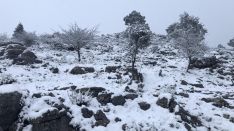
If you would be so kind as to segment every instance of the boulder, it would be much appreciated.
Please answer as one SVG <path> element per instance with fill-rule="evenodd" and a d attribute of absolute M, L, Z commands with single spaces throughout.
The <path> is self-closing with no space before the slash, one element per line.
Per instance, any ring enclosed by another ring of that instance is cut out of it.
<path fill-rule="evenodd" d="M 41 61 L 37 60 L 37 56 L 32 52 L 27 50 L 25 51 L 20 55 L 16 58 L 13 59 L 13 64 L 20 65 L 27 65 L 37 63 L 41 63 Z"/>
<path fill-rule="evenodd" d="M 91 118 L 93 115 L 94 114 L 92 110 L 90 110 L 87 108 L 82 108 L 81 111 L 83 117 L 86 118 Z"/>
<path fill-rule="evenodd" d="M 107 94 L 101 94 L 97 96 L 97 101 L 102 105 L 106 105 L 106 104 L 111 102 L 111 94 L 109 93 Z"/>
<path fill-rule="evenodd" d="M 99 110 L 95 113 L 97 114 L 94 114 L 94 117 L 96 121 L 95 126 L 105 126 L 106 127 L 110 122 L 110 121 L 106 116 L 101 110 Z"/>
<path fill-rule="evenodd" d="M 18 57 L 21 53 L 23 53 L 24 50 L 18 49 L 9 49 L 5 51 L 5 57 L 8 59 L 14 59 Z"/>
<path fill-rule="evenodd" d="M 50 67 L 50 71 L 55 74 L 59 73 L 59 69 L 56 67 L 57 68 L 52 67 L 51 69 Z"/>
<path fill-rule="evenodd" d="M 126 101 L 124 97 L 121 95 L 119 96 L 115 96 L 111 99 L 111 103 L 116 106 L 121 105 L 119 106 L 123 106 L 124 105 Z"/>
<path fill-rule="evenodd" d="M 71 118 L 66 115 L 67 114 L 66 111 L 60 112 L 62 111 L 56 110 L 52 110 L 54 111 L 49 111 L 45 113 L 40 117 L 35 119 L 29 120 L 29 124 L 33 125 L 32 126 L 32 131 L 77 131 L 69 124 L 71 119 Z"/>
<path fill-rule="evenodd" d="M 150 104 L 146 102 L 142 102 L 138 103 L 139 107 L 143 110 L 148 110 L 150 108 Z"/>
<path fill-rule="evenodd" d="M 162 107 L 162 108 L 166 108 L 169 109 L 170 112 L 174 112 L 174 110 L 177 104 L 177 102 L 172 98 L 168 100 L 168 98 L 164 97 L 160 98 L 159 98 L 156 103 L 158 105 Z"/>
<path fill-rule="evenodd" d="M 70 73 L 74 75 L 83 74 L 95 72 L 94 68 L 92 67 L 81 67 L 77 66 L 73 68 L 70 72 Z"/>
<path fill-rule="evenodd" d="M 17 121 L 18 117 L 19 114 L 22 108 L 21 100 L 22 94 L 21 94 L 17 92 L 11 92 L 13 93 L 8 93 L 0 94 L 0 127 L 5 131 L 5 130 L 9 130 L 10 126 L 12 126 L 15 121 Z"/>
<path fill-rule="evenodd" d="M 129 99 L 133 100 L 137 98 L 139 96 L 137 94 L 131 93 L 133 94 L 128 94 L 124 96 L 125 99 Z"/>

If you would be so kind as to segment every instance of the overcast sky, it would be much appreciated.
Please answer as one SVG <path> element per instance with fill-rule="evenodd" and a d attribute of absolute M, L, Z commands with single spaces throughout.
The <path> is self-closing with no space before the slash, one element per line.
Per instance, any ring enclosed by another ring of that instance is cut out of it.
<path fill-rule="evenodd" d="M 130 13 L 133 10 L 140 11 L 142 15 L 146 16 L 146 19 L 150 26 L 152 31 L 161 34 L 166 34 L 165 29 L 174 22 L 178 21 L 179 15 L 185 11 L 192 15 L 200 17 L 201 22 L 203 23 L 208 30 L 207 39 L 207 43 L 212 46 L 216 46 L 218 44 L 226 44 L 234 35 L 234 0 L 0 0 L 0 32 L 11 34 L 18 23 L 22 22 L 26 31 L 35 31 L 40 34 L 46 32 L 50 33 L 54 31 L 58 31 L 61 27 L 65 28 L 70 24 L 76 22 L 82 27 L 91 27 L 99 24 L 99 33 L 111 33 L 123 31 L 125 28 L 123 17 Z"/>

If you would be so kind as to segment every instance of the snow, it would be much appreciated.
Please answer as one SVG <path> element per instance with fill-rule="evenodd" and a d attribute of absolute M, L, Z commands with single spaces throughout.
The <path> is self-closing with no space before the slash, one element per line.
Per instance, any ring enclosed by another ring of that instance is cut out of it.
<path fill-rule="evenodd" d="M 1 61 L 0 68 L 7 68 L 2 74 L 10 74 L 13 79 L 17 79 L 15 83 L 3 85 L 0 86 L 0 93 L 17 91 L 22 92 L 28 91 L 30 93 L 26 94 L 25 105 L 21 113 L 21 117 L 29 119 L 34 119 L 49 111 L 56 109 L 53 104 L 61 104 L 60 98 L 66 100 L 62 103 L 68 107 L 72 117 L 70 124 L 74 126 L 80 125 L 83 129 L 97 131 L 107 131 L 111 130 L 116 131 L 122 130 L 122 125 L 127 123 L 130 131 L 140 129 L 145 130 L 154 130 L 154 128 L 160 130 L 166 130 L 175 131 L 173 130 L 187 131 L 183 124 L 178 121 L 182 118 L 155 104 L 157 100 L 164 97 L 170 99 L 172 96 L 181 106 L 192 114 L 200 118 L 205 127 L 200 127 L 195 130 L 206 131 L 209 126 L 212 131 L 225 130 L 230 131 L 234 130 L 234 124 L 227 119 L 223 118 L 223 114 L 228 114 L 234 118 L 234 113 L 233 109 L 225 108 L 219 108 L 212 105 L 212 103 L 201 102 L 201 98 L 212 98 L 217 96 L 217 92 L 221 92 L 222 94 L 233 93 L 234 89 L 231 82 L 227 80 L 231 76 L 225 76 L 225 80 L 217 78 L 218 74 L 209 73 L 208 69 L 196 69 L 190 70 L 190 74 L 186 72 L 187 60 L 176 56 L 166 56 L 155 53 L 149 53 L 147 49 L 142 51 L 137 62 L 137 70 L 142 73 L 144 78 L 144 87 L 142 91 L 138 91 L 136 82 L 128 85 L 131 77 L 122 75 L 122 79 L 116 79 L 116 73 L 110 73 L 104 72 L 106 66 L 122 66 L 123 69 L 130 65 L 125 61 L 127 58 L 124 54 L 123 43 L 117 45 L 118 41 L 113 38 L 109 38 L 107 45 L 98 45 L 89 49 L 82 49 L 81 52 L 83 57 L 81 63 L 78 63 L 75 52 L 52 50 L 49 48 L 43 48 L 33 47 L 29 49 L 34 51 L 39 59 L 43 60 L 43 64 L 49 63 L 48 67 L 42 67 L 42 64 L 35 64 L 33 68 L 29 66 L 11 65 L 8 59 Z M 105 113 L 110 122 L 106 127 L 91 127 L 95 122 L 94 116 L 88 119 L 82 117 L 81 107 L 76 105 L 71 99 L 72 89 L 63 90 L 59 90 L 65 87 L 69 87 L 74 85 L 78 88 L 91 87 L 104 87 L 108 93 L 115 93 L 111 96 L 123 95 L 127 94 L 124 87 L 128 86 L 132 89 L 136 90 L 139 97 L 133 100 L 126 100 L 125 106 L 115 106 L 110 103 L 103 107 L 96 99 L 89 100 L 89 109 L 95 113 L 97 110 L 112 109 Z M 80 75 L 73 75 L 68 72 L 75 66 L 90 67 L 94 67 L 96 72 Z M 205 88 L 198 88 L 188 85 L 181 85 L 181 80 L 185 80 L 189 83 L 202 83 Z M 151 106 L 149 110 L 144 111 L 139 108 L 138 103 L 143 101 L 149 103 Z M 147 65 L 142 64 L 152 58 L 156 58 L 157 66 Z M 59 74 L 53 74 L 49 69 L 52 67 L 59 67 Z M 181 92 L 189 94 L 189 99 L 175 94 Z M 170 50 L 170 45 L 162 45 L 159 50 Z M 42 97 L 38 98 L 32 97 L 36 93 L 41 93 Z M 30 125 L 24 127 L 24 131 L 28 131 L 33 127 Z M 110 48 L 108 44 L 112 45 L 113 49 L 108 52 L 103 51 Z M 119 122 L 113 121 L 117 116 L 123 121 Z M 228 101 L 231 106 L 234 106 L 234 101 L 230 99 Z M 230 67 L 234 62 L 225 64 Z M 121 62 L 114 60 L 121 57 Z M 49 93 L 53 93 L 54 97 L 48 96 Z M 162 76 L 158 76 L 161 69 L 162 71 Z M 167 66 L 175 66 L 178 68 L 171 68 Z M 125 73 L 121 69 L 120 73 Z M 190 93 L 192 89 L 195 93 Z M 109 76 L 114 79 L 108 79 Z M 211 117 L 211 122 L 208 121 Z M 214 84 L 208 81 L 212 81 Z"/>

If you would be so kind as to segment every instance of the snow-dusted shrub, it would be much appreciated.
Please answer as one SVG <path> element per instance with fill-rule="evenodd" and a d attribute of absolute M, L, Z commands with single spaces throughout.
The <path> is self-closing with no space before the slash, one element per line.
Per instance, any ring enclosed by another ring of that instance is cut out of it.
<path fill-rule="evenodd" d="M 156 131 L 159 129 L 157 129 L 155 124 L 153 123 L 139 123 L 133 122 L 131 123 L 125 124 L 122 126 L 123 130 L 128 131 Z"/>
<path fill-rule="evenodd" d="M 72 104 L 80 106 L 84 105 L 88 106 L 86 105 L 90 105 L 89 104 L 92 99 L 92 97 L 89 92 L 85 92 L 85 93 L 79 91 L 78 93 L 76 90 L 70 90 L 72 91 L 68 93 L 69 98 Z"/>
<path fill-rule="evenodd" d="M 1 33 L 0 36 L 0 44 L 1 42 L 5 42 L 9 41 L 9 38 L 7 34 L 3 33 Z"/>
<path fill-rule="evenodd" d="M 44 34 L 39 36 L 39 41 L 43 44 L 49 45 L 50 48 L 58 50 L 66 49 L 67 48 L 63 42 L 62 43 L 61 34 L 62 33 L 56 32 L 52 34 Z"/>
<path fill-rule="evenodd" d="M 0 85 L 8 84 L 12 84 L 12 83 L 17 81 L 14 79 L 13 78 L 10 74 L 0 74 Z"/>

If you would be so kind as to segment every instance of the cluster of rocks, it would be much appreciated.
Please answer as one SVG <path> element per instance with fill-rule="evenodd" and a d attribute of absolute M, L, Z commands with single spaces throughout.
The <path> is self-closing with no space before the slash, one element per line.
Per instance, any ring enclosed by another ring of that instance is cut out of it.
<path fill-rule="evenodd" d="M 165 108 L 169 110 L 169 112 L 174 113 L 176 114 L 174 115 L 178 115 L 180 116 L 182 121 L 177 121 L 184 124 L 185 128 L 189 131 L 191 131 L 193 127 L 194 128 L 202 126 L 202 124 L 201 120 L 197 117 L 193 115 L 192 115 L 182 107 L 175 101 L 173 97 L 169 99 L 170 98 L 164 97 L 162 97 L 157 100 L 156 104 L 163 108 Z M 175 110 L 176 107 L 178 107 L 178 110 Z"/>
<path fill-rule="evenodd" d="M 189 67 L 190 69 L 195 68 L 203 69 L 206 68 L 217 68 L 219 65 L 220 61 L 214 56 L 210 57 L 202 58 L 199 58 L 201 59 L 195 58 L 192 59 Z"/>
<path fill-rule="evenodd" d="M 1 51 L 0 56 L 4 56 L 4 58 L 11 59 L 13 60 L 13 64 L 22 65 L 27 65 L 36 63 L 40 63 L 43 61 L 38 60 L 36 55 L 32 52 L 28 50 L 26 50 L 26 46 L 25 48 L 21 43 L 9 42 L 7 43 L 5 43 L 3 47 L 2 45 L 3 49 L 0 51 L 0 53 Z"/>

